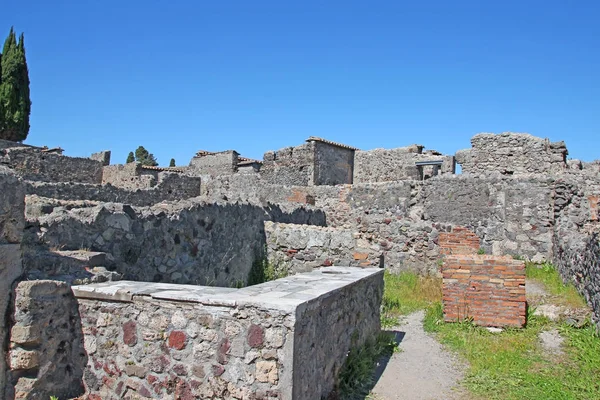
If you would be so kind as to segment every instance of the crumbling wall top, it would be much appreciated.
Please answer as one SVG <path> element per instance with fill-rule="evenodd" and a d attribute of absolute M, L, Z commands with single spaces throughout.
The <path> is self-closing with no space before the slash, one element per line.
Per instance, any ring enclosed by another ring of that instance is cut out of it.
<path fill-rule="evenodd" d="M 499 172 L 504 175 L 523 174 L 532 173 L 537 174 L 560 173 L 567 169 L 566 157 L 568 152 L 564 141 L 554 142 L 525 133 L 518 133 L 506 132 L 500 134 L 482 133 L 475 135 L 471 140 L 472 148 L 458 151 L 456 155 L 456 160 L 462 167 L 464 173 L 482 174 L 492 172 Z"/>

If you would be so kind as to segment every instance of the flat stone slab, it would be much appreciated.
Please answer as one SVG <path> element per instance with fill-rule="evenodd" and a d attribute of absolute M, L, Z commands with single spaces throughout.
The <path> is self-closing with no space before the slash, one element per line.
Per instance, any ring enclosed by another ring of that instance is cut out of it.
<path fill-rule="evenodd" d="M 72 286 L 72 291 L 76 297 L 93 299 L 132 302 L 137 297 L 149 297 L 155 299 L 190 302 L 216 306 L 216 305 L 233 307 L 247 305 L 287 311 L 295 310 L 299 305 L 320 297 L 378 273 L 383 274 L 383 270 L 378 268 L 338 267 L 320 267 L 310 272 L 299 274 L 260 284 L 239 289 L 164 283 L 158 283 L 127 281 L 106 282 L 87 285 Z"/>
<path fill-rule="evenodd" d="M 59 255 L 65 257 L 71 258 L 81 262 L 87 266 L 92 267 L 98 266 L 102 266 L 106 264 L 106 253 L 102 252 L 97 252 L 82 250 L 58 250 L 53 252 Z"/>

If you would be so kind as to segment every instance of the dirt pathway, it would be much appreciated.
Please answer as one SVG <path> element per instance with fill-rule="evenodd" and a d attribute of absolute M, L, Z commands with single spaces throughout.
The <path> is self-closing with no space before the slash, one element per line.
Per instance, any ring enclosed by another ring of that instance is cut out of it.
<path fill-rule="evenodd" d="M 377 372 L 378 380 L 369 399 L 382 400 L 408 399 L 413 400 L 452 400 L 461 398 L 461 392 L 457 382 L 464 376 L 465 366 L 452 354 L 423 330 L 423 323 L 424 311 L 419 311 L 401 319 L 401 324 L 392 330 L 397 331 L 400 341 L 400 352 L 394 354 L 386 364 L 380 366 Z"/>

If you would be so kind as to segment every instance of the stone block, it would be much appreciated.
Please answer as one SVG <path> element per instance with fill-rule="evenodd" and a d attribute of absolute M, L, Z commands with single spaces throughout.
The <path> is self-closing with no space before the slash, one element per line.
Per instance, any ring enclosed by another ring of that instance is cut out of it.
<path fill-rule="evenodd" d="M 260 382 L 267 382 L 272 384 L 276 384 L 278 380 L 278 374 L 277 363 L 274 361 L 257 361 L 256 364 L 256 379 Z"/>
<path fill-rule="evenodd" d="M 10 351 L 9 360 L 9 365 L 12 370 L 28 370 L 39 366 L 39 355 L 38 351 L 32 350 L 33 351 L 26 350 L 19 348 L 17 348 Z"/>
<path fill-rule="evenodd" d="M 41 344 L 40 343 L 42 339 L 41 334 L 41 328 L 38 324 L 32 325 L 34 326 L 29 325 L 25 326 L 21 325 L 14 325 L 11 330 L 10 340 L 14 343 L 21 345 L 25 345 L 29 346 Z"/>

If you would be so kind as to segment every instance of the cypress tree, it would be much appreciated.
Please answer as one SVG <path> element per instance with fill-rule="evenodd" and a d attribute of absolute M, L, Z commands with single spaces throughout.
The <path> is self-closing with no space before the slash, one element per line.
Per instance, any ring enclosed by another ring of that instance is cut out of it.
<path fill-rule="evenodd" d="M 27 136 L 30 128 L 29 121 L 31 106 L 29 87 L 28 67 L 26 61 L 24 38 L 22 33 L 18 42 L 13 28 L 11 28 L 9 35 L 5 41 L 0 62 L 0 138 L 15 141 L 23 141 Z"/>
<path fill-rule="evenodd" d="M 135 161 L 134 153 L 133 152 L 129 152 L 128 157 L 127 155 L 126 163 L 130 163 Z"/>
<path fill-rule="evenodd" d="M 169 167 L 174 167 L 176 166 L 175 161 L 174 157 L 173 159 L 172 157 L 170 161 Z"/>

